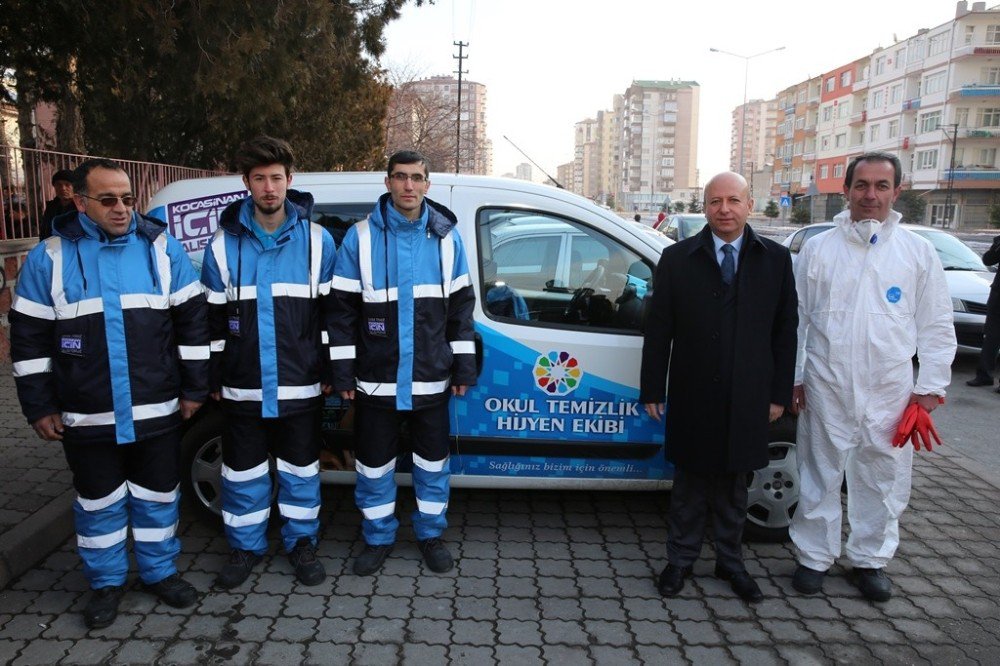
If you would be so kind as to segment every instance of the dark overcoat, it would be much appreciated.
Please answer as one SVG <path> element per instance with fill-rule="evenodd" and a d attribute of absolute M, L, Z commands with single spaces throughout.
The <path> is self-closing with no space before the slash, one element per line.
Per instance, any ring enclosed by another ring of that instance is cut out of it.
<path fill-rule="evenodd" d="M 790 406 L 795 364 L 797 329 L 797 299 L 790 255 L 786 247 L 758 235 L 746 225 L 733 286 L 724 286 L 709 225 L 697 235 L 664 249 L 657 268 L 644 331 L 640 403 L 666 403 L 666 458 L 675 465 L 706 472 L 744 472 L 768 465 L 769 404 Z M 731 307 L 728 318 L 724 312 L 727 299 Z M 731 329 L 722 330 L 727 320 Z"/>

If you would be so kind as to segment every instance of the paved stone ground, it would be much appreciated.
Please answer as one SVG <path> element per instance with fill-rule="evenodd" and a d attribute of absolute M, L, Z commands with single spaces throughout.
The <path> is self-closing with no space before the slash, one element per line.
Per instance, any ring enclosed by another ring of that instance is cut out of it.
<path fill-rule="evenodd" d="M 180 611 L 158 603 L 133 582 L 117 622 L 109 629 L 87 632 L 78 613 L 86 602 L 86 584 L 70 541 L 0 593 L 0 663 L 256 663 L 499 663 L 890 664 L 996 664 L 1000 659 L 1000 489 L 969 474 L 960 459 L 938 454 L 917 460 L 912 505 L 904 517 L 901 549 L 889 568 L 898 594 L 882 606 L 863 601 L 836 566 L 826 583 L 826 596 L 804 597 L 791 590 L 792 555 L 788 545 L 750 544 L 747 548 L 748 569 L 758 577 L 767 599 L 750 608 L 712 575 L 711 551 L 707 546 L 692 581 L 678 599 L 662 600 L 653 579 L 665 563 L 665 494 L 465 490 L 453 492 L 448 538 L 459 560 L 455 570 L 442 576 L 426 572 L 408 529 L 413 496 L 405 488 L 401 494 L 402 538 L 380 576 L 359 578 L 349 573 L 350 557 L 358 551 L 359 520 L 349 487 L 325 487 L 320 555 L 331 575 L 317 588 L 298 586 L 285 556 L 272 553 L 244 585 L 232 592 L 207 591 L 228 550 L 217 525 L 186 508 L 182 524 L 184 550 L 179 566 L 204 595 L 198 606 Z"/>
<path fill-rule="evenodd" d="M 3 462 L 0 466 L 0 535 L 26 519 L 72 487 L 72 477 L 59 444 L 40 440 L 23 417 L 18 403 L 10 363 L 0 365 L 0 458 Z"/>

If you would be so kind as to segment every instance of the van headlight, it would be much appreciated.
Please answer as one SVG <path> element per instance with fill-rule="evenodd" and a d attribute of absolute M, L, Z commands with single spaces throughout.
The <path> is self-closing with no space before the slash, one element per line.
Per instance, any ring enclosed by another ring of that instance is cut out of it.
<path fill-rule="evenodd" d="M 968 311 L 964 301 L 962 299 L 953 297 L 952 300 L 953 311 L 958 312 L 966 312 Z"/>

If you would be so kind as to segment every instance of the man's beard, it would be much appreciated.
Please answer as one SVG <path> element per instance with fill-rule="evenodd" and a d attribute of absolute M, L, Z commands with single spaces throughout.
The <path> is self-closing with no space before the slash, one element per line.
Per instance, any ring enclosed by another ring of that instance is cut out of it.
<path fill-rule="evenodd" d="M 269 215 L 273 214 L 277 212 L 283 208 L 283 201 L 279 201 L 271 206 L 267 206 L 256 200 L 254 200 L 254 204 L 257 209 L 265 215 Z"/>

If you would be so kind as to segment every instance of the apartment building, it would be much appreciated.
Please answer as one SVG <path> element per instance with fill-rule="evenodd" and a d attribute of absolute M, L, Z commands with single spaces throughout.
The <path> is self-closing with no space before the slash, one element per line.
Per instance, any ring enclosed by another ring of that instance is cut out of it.
<path fill-rule="evenodd" d="M 700 87 L 696 81 L 669 80 L 665 81 L 633 81 L 625 93 L 622 108 L 620 134 L 620 191 L 617 200 L 620 207 L 659 210 L 675 190 L 684 190 L 697 187 L 697 137 Z"/>
<path fill-rule="evenodd" d="M 765 100 L 755 99 L 735 108 L 732 113 L 730 164 L 730 170 L 742 174 L 747 178 L 753 170 L 759 170 L 773 161 L 772 153 L 776 129 L 777 105 L 776 100 Z"/>

